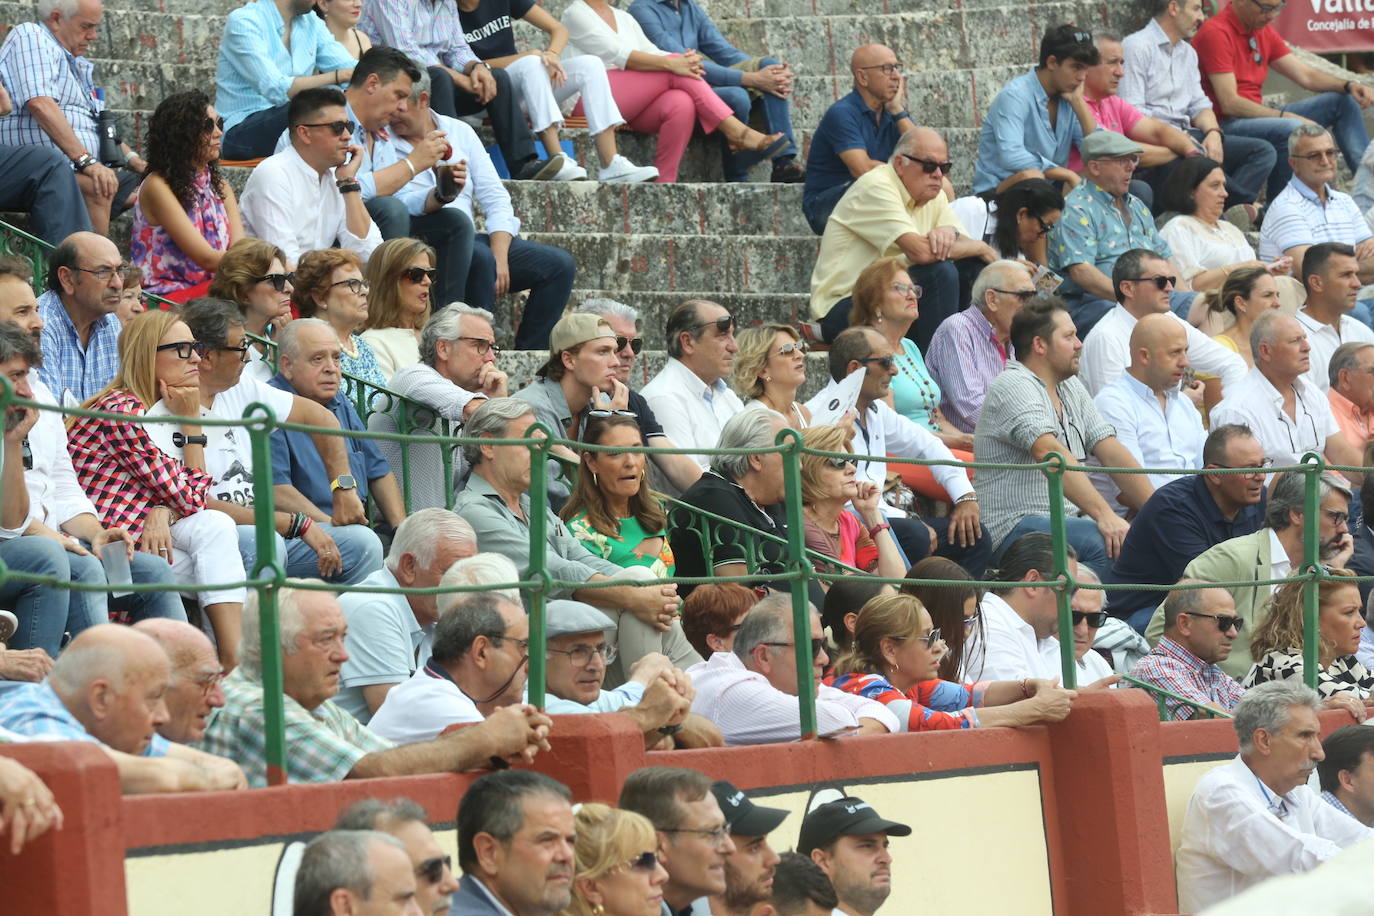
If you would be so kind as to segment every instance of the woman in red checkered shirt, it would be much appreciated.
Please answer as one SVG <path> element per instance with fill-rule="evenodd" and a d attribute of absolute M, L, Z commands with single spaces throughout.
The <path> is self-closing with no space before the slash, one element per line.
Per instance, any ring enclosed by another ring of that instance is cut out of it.
<path fill-rule="evenodd" d="M 134 420 L 81 418 L 74 420 L 68 438 L 75 472 L 106 527 L 124 527 L 137 539 L 138 549 L 167 559 L 178 582 L 202 587 L 189 589 L 212 624 L 221 662 L 227 670 L 237 663 L 244 588 L 208 588 L 214 583 L 240 582 L 245 579 L 235 524 L 227 514 L 203 508 L 213 479 L 204 469 L 205 434 L 197 421 L 148 428 Z M 120 370 L 109 386 L 82 406 L 95 410 L 138 418 L 159 401 L 165 401 L 173 416 L 200 417 L 199 362 L 205 350 L 175 312 L 151 311 L 131 319 L 119 338 Z"/>

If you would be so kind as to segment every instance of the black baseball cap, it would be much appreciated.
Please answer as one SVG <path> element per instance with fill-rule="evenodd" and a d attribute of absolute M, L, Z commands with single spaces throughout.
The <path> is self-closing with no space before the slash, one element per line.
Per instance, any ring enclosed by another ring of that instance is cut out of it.
<path fill-rule="evenodd" d="M 806 815 L 801 826 L 797 852 L 808 856 L 813 849 L 827 845 L 840 836 L 884 833 L 890 836 L 906 837 L 913 833 L 910 826 L 882 818 L 869 804 L 856 797 L 844 797 L 816 807 Z"/>
<path fill-rule="evenodd" d="M 711 789 L 725 817 L 729 832 L 748 837 L 766 836 L 779 826 L 788 814 L 786 810 L 755 805 L 744 792 L 729 782 L 724 780 L 713 783 Z"/>

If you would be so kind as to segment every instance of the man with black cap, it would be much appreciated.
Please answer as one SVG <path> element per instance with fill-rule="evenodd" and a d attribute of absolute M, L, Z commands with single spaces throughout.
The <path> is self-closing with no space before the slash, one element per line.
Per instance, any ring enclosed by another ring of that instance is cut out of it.
<path fill-rule="evenodd" d="M 725 856 L 725 890 L 723 895 L 710 897 L 711 916 L 748 916 L 756 905 L 769 900 L 779 857 L 767 842 L 767 836 L 781 824 L 788 814 L 786 810 L 755 805 L 746 794 L 726 780 L 712 783 L 711 790 L 726 818 L 734 850 Z"/>
<path fill-rule="evenodd" d="M 856 797 L 843 797 L 814 807 L 805 817 L 800 832 L 797 851 L 808 856 L 829 876 L 839 901 L 835 916 L 873 916 L 891 893 L 891 857 L 888 836 L 910 836 L 913 828 L 880 817 L 870 805 Z"/>

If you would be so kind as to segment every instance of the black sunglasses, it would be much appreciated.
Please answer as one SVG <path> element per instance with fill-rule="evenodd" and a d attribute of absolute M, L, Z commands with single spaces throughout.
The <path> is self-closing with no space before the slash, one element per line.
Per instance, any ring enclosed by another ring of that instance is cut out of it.
<path fill-rule="evenodd" d="M 1224 633 L 1233 628 L 1238 632 L 1244 627 L 1244 619 L 1239 616 L 1218 615 L 1195 612 L 1184 612 L 1187 616 L 1203 618 L 1210 618 L 1216 620 L 1219 630 Z"/>
<path fill-rule="evenodd" d="M 409 267 L 402 271 L 402 276 L 413 284 L 418 284 L 426 277 L 433 281 L 437 272 L 436 268 Z"/>
<path fill-rule="evenodd" d="M 283 292 L 287 283 L 294 283 L 294 272 L 288 272 L 286 273 L 277 273 L 269 274 L 258 277 L 253 280 L 254 283 L 263 282 L 269 282 L 277 292 Z"/>
<path fill-rule="evenodd" d="M 173 343 L 163 344 L 156 347 L 156 352 L 174 350 L 177 357 L 184 360 L 189 359 L 193 351 L 197 356 L 204 357 L 209 349 L 206 344 L 199 341 L 184 341 Z"/>
<path fill-rule="evenodd" d="M 694 331 L 698 329 L 714 326 L 717 332 L 722 335 L 731 333 L 736 328 L 736 323 L 734 317 L 727 314 L 712 321 L 702 322 L 691 325 L 689 329 Z"/>
<path fill-rule="evenodd" d="M 811 648 L 811 656 L 813 661 L 818 659 L 824 648 L 824 639 L 818 638 L 814 638 L 810 640 Z M 796 642 L 764 642 L 759 645 L 774 647 L 794 647 Z"/>
<path fill-rule="evenodd" d="M 866 365 L 870 362 L 875 362 L 885 371 L 891 371 L 893 367 L 893 358 L 889 356 L 881 357 L 867 357 L 858 359 L 857 361 Z"/>
<path fill-rule="evenodd" d="M 356 128 L 356 123 L 352 120 L 340 120 L 338 121 L 310 123 L 305 123 L 297 126 L 303 126 L 309 128 L 323 127 L 328 128 L 337 135 L 346 135 L 351 136 L 354 132 Z"/>
<path fill-rule="evenodd" d="M 438 884 L 443 878 L 445 869 L 451 868 L 452 861 L 449 855 L 427 859 L 415 868 L 415 875 L 430 884 Z"/>
<path fill-rule="evenodd" d="M 640 354 L 643 348 L 643 339 L 639 337 L 628 338 L 623 336 L 618 336 L 615 338 L 616 344 L 616 353 L 624 350 L 626 346 L 630 347 L 634 355 Z"/>
<path fill-rule="evenodd" d="M 902 154 L 904 158 L 921 166 L 925 174 L 933 174 L 938 171 L 947 176 L 951 173 L 953 163 L 948 161 L 943 162 L 911 156 L 912 155 Z"/>
<path fill-rule="evenodd" d="M 211 132 L 217 127 L 223 132 L 225 125 L 225 119 L 221 116 L 212 119 L 207 115 L 204 122 L 204 132 Z"/>
<path fill-rule="evenodd" d="M 1023 305 L 1037 294 L 1037 290 L 1010 290 L 994 288 L 994 291 L 1000 294 L 1008 295 L 1016 297 Z"/>
<path fill-rule="evenodd" d="M 657 867 L 658 861 L 656 852 L 652 851 L 646 851 L 631 859 L 627 864 L 630 869 L 642 871 L 654 871 Z"/>
<path fill-rule="evenodd" d="M 1141 282 L 1153 282 L 1156 287 L 1162 291 L 1177 284 L 1177 278 L 1173 276 L 1155 276 L 1153 277 L 1144 277 L 1122 278 L 1122 281 Z"/>
<path fill-rule="evenodd" d="M 1105 611 L 1093 612 L 1081 612 L 1073 611 L 1071 613 L 1073 625 L 1075 627 L 1080 623 L 1086 621 L 1088 626 L 1095 629 L 1100 628 L 1105 625 L 1108 615 Z"/>
<path fill-rule="evenodd" d="M 829 456 L 823 459 L 826 464 L 835 469 L 843 469 L 846 467 L 853 467 L 857 468 L 858 460 L 852 457 Z"/>

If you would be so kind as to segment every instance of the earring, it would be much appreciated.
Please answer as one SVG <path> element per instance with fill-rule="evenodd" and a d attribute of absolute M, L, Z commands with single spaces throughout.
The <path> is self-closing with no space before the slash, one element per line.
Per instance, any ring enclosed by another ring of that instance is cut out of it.
<path fill-rule="evenodd" d="M 601 916 L 604 912 L 604 908 L 601 904 L 597 904 L 592 907 L 592 912 L 593 916 Z"/>
<path fill-rule="evenodd" d="M 594 486 L 598 486 L 598 480 L 596 472 L 592 472 L 593 482 Z"/>

